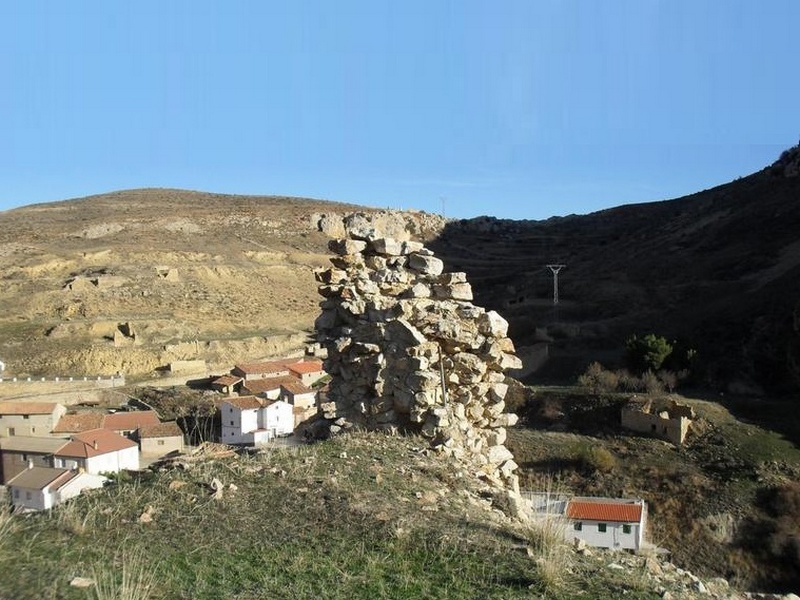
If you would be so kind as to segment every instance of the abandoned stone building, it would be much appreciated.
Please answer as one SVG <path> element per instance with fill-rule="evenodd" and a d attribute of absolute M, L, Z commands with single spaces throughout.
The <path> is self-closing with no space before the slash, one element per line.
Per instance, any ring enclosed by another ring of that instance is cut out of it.
<path fill-rule="evenodd" d="M 621 410 L 621 424 L 624 428 L 658 437 L 679 446 L 683 444 L 691 424 L 695 417 L 694 410 L 689 406 L 678 403 L 674 400 L 660 401 L 647 398 L 633 398 Z"/>

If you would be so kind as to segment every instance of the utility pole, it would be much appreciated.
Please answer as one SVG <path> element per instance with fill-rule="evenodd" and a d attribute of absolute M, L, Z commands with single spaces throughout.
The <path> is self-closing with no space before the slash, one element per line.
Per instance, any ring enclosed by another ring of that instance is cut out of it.
<path fill-rule="evenodd" d="M 554 306 L 558 305 L 559 301 L 558 282 L 558 272 L 567 265 L 561 264 L 550 264 L 545 266 L 551 270 L 553 274 L 553 302 Z"/>

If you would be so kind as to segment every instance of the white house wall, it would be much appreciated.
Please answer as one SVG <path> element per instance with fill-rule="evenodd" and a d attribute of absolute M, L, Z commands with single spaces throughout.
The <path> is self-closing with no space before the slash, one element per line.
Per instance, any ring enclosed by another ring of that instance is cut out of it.
<path fill-rule="evenodd" d="M 107 479 L 98 475 L 93 475 L 86 473 L 80 473 L 58 489 L 57 495 L 59 503 L 77 496 L 85 489 L 94 489 L 102 487 Z"/>
<path fill-rule="evenodd" d="M 10 486 L 10 490 L 12 502 L 15 506 L 28 508 L 36 510 L 46 510 L 52 507 L 54 503 L 53 495 L 48 489 L 42 490 L 14 486 Z"/>
<path fill-rule="evenodd" d="M 642 527 L 637 523 L 606 522 L 606 532 L 599 532 L 598 525 L 604 522 L 598 521 L 585 520 L 581 521 L 575 519 L 570 521 L 565 530 L 565 537 L 569 540 L 576 538 L 584 540 L 589 546 L 613 549 L 629 549 L 636 550 L 640 547 L 642 538 Z M 623 525 L 630 525 L 631 533 L 623 533 Z M 582 524 L 581 530 L 575 530 L 574 525 L 578 522 Z"/>
<path fill-rule="evenodd" d="M 86 459 L 85 466 L 86 471 L 91 474 L 114 473 L 124 470 L 138 470 L 139 466 L 139 453 L 137 445 L 126 449 L 100 455 Z"/>
<path fill-rule="evenodd" d="M 272 434 L 279 435 L 291 434 L 294 429 L 294 417 L 292 404 L 282 401 L 277 401 L 261 410 L 261 428 L 265 429 Z"/>

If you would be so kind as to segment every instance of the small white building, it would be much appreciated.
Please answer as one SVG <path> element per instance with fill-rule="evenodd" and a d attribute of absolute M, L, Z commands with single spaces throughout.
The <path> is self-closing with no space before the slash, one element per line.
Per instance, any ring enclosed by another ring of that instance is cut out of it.
<path fill-rule="evenodd" d="M 639 499 L 626 499 L 578 497 L 569 500 L 566 505 L 565 515 L 568 521 L 565 533 L 566 538 L 584 540 L 589 546 L 619 550 L 623 549 L 638 550 L 644 545 L 647 520 L 647 508 L 645 502 Z"/>
<path fill-rule="evenodd" d="M 139 470 L 139 448 L 137 443 L 106 429 L 96 429 L 73 435 L 71 440 L 54 453 L 54 466 L 58 468 L 81 469 L 91 474 L 114 473 L 124 470 Z"/>
<path fill-rule="evenodd" d="M 294 427 L 293 407 L 286 402 L 278 400 L 263 400 L 254 396 L 245 396 L 234 398 L 226 398 L 220 405 L 222 437 L 221 441 L 226 444 L 257 445 L 265 444 L 276 437 L 293 433 Z"/>
<path fill-rule="evenodd" d="M 8 484 L 12 505 L 18 510 L 47 510 L 61 502 L 78 495 L 85 489 L 102 487 L 107 478 L 70 469 L 32 466 L 14 477 Z"/>

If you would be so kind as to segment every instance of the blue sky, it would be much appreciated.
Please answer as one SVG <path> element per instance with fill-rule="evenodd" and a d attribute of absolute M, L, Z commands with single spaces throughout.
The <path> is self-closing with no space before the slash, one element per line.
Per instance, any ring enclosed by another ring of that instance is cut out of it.
<path fill-rule="evenodd" d="M 679 196 L 723 183 L 766 166 L 800 139 L 800 91 L 796 44 L 800 5 L 796 0 L 437 0 L 135 1 L 2 2 L 0 12 L 0 209 L 136 187 L 175 187 L 225 193 L 298 195 L 394 208 L 415 208 L 464 218 L 478 215 L 538 219 Z"/>

